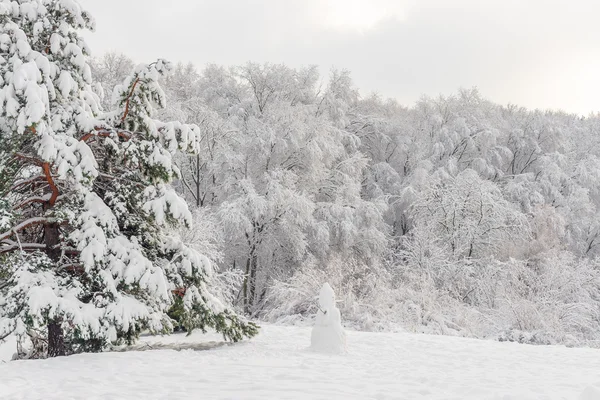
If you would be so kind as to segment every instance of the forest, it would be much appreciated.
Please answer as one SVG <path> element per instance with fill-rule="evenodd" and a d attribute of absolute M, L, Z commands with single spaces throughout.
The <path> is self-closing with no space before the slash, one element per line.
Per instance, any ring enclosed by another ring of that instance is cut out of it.
<path fill-rule="evenodd" d="M 303 324 L 316 312 L 315 294 L 324 281 L 337 288 L 343 319 L 359 330 L 402 330 L 487 338 L 541 344 L 598 345 L 600 337 L 600 214 L 600 114 L 583 117 L 558 111 L 528 110 L 515 105 L 500 106 L 484 98 L 475 88 L 433 98 L 425 97 L 410 108 L 374 94 L 361 96 L 347 70 L 332 70 L 329 76 L 321 76 L 318 67 L 292 68 L 284 65 L 248 63 L 235 67 L 209 65 L 200 70 L 191 64 L 179 64 L 162 82 L 169 104 L 160 117 L 198 124 L 203 135 L 197 155 L 175 157 L 182 176 L 173 185 L 192 207 L 195 229 L 178 232 L 217 266 L 218 295 L 246 315 L 261 320 Z M 92 60 L 92 70 L 105 92 L 110 93 L 135 64 L 123 54 L 111 53 Z M 111 99 L 103 98 L 107 108 Z"/>

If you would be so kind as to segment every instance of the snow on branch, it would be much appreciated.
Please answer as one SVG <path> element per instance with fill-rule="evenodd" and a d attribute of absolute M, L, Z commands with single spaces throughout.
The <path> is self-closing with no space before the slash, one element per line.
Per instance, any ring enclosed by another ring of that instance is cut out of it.
<path fill-rule="evenodd" d="M 58 222 L 55 218 L 38 217 L 34 217 L 26 220 L 17 225 L 10 230 L 0 235 L 0 242 L 5 240 L 16 234 L 20 231 L 34 225 L 41 225 L 52 224 Z"/>

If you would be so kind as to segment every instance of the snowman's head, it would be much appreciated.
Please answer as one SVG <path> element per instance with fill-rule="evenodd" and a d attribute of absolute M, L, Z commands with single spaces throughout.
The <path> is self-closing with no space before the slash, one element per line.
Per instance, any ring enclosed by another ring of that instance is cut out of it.
<path fill-rule="evenodd" d="M 319 305 L 322 310 L 326 310 L 331 309 L 335 307 L 335 295 L 333 290 L 328 283 L 324 283 L 320 291 L 319 298 Z"/>

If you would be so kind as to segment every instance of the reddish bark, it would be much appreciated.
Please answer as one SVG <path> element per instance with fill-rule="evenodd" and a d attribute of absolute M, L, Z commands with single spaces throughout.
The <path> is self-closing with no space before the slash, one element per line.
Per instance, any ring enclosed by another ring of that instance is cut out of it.
<path fill-rule="evenodd" d="M 49 207 L 53 207 L 59 195 L 59 191 L 57 187 L 51 174 L 50 167 L 49 163 L 45 162 L 47 163 L 43 163 L 42 167 L 44 174 L 45 178 L 49 185 L 52 193 L 50 198 L 47 202 L 47 203 Z"/>
<path fill-rule="evenodd" d="M 123 115 L 121 119 L 121 123 L 123 123 L 125 120 L 129 112 L 130 100 L 136 87 L 140 80 L 138 77 L 134 82 L 131 89 L 126 101 L 125 110 Z"/>

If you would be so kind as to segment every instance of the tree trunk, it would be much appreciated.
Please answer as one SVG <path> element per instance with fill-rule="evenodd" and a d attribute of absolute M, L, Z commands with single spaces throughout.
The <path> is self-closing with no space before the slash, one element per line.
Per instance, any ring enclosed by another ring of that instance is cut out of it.
<path fill-rule="evenodd" d="M 60 322 L 60 320 L 53 320 L 47 325 L 48 335 L 48 357 L 62 356 L 66 355 L 66 350 L 64 340 L 64 336 Z M 60 239 L 59 224 L 49 224 L 44 226 L 44 241 L 47 247 L 46 251 L 49 258 L 56 262 L 60 260 L 61 253 L 60 246 Z"/>
<path fill-rule="evenodd" d="M 196 203 L 197 207 L 199 207 L 203 206 L 200 195 L 201 188 L 200 179 L 200 156 L 198 153 L 196 156 Z"/>
<path fill-rule="evenodd" d="M 212 185 L 211 194 L 212 198 L 211 200 L 211 204 L 214 204 L 216 200 L 215 188 L 216 184 L 216 176 L 213 172 L 212 177 Z"/>
<path fill-rule="evenodd" d="M 249 256 L 246 261 L 245 276 L 244 275 L 243 289 L 243 293 L 244 313 L 249 314 L 250 307 L 249 306 L 248 287 L 249 279 L 249 275 L 251 259 Z"/>
<path fill-rule="evenodd" d="M 60 244 L 60 238 L 59 225 L 55 223 L 51 224 L 44 225 L 44 243 L 46 246 L 46 253 L 52 261 L 57 262 L 60 260 L 61 253 Z"/>
<path fill-rule="evenodd" d="M 256 299 L 256 276 L 258 265 L 258 261 L 257 254 L 254 252 L 252 256 L 250 268 L 250 277 L 249 294 L 250 303 L 253 307 Z"/>
<path fill-rule="evenodd" d="M 66 356 L 66 353 L 63 331 L 59 321 L 55 320 L 48 324 L 48 357 Z"/>
<path fill-rule="evenodd" d="M 253 245 L 251 249 L 250 253 L 246 261 L 245 274 L 243 285 L 244 307 L 245 313 L 249 315 L 255 302 L 256 288 L 256 278 L 258 259 L 256 252 L 256 245 Z"/>

